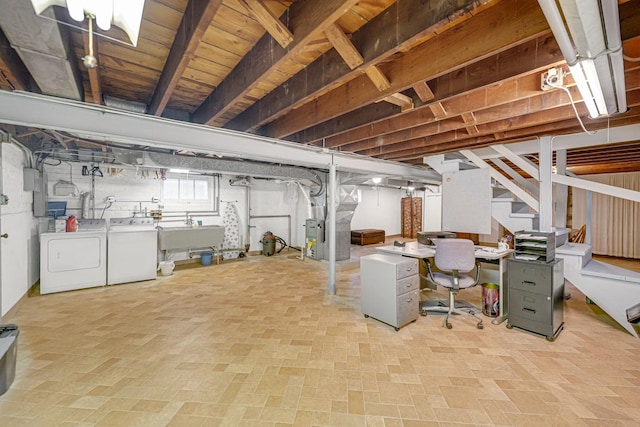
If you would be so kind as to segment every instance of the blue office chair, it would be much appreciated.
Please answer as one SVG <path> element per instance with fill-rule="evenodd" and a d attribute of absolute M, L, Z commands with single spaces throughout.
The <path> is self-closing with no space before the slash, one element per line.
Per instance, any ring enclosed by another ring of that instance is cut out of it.
<path fill-rule="evenodd" d="M 455 314 L 470 316 L 478 320 L 477 329 L 483 329 L 482 319 L 475 314 L 473 308 L 466 309 L 455 306 L 455 296 L 459 290 L 468 288 L 478 285 L 480 273 L 480 263 L 476 261 L 474 244 L 472 240 L 448 238 L 439 240 L 436 249 L 434 263 L 440 272 L 433 272 L 429 260 L 425 260 L 428 272 L 426 279 L 436 285 L 448 288 L 449 292 L 449 299 L 448 306 L 421 306 L 421 314 L 425 315 L 429 312 L 442 312 L 447 313 L 443 324 L 449 329 L 453 328 L 448 319 L 450 315 Z M 465 273 L 470 273 L 475 267 L 476 271 L 475 278 Z"/>

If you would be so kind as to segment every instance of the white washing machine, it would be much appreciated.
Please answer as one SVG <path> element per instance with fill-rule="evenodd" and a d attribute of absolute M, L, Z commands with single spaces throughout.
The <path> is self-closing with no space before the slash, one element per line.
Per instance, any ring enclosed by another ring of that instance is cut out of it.
<path fill-rule="evenodd" d="M 155 279 L 157 275 L 157 230 L 154 224 L 153 218 L 113 218 L 109 220 L 108 243 L 108 255 L 107 284 L 111 285 L 116 284 Z"/>
<path fill-rule="evenodd" d="M 46 232 L 40 234 L 40 293 L 44 294 L 106 285 L 107 257 L 107 244 L 106 221 L 102 219 L 78 219 L 78 232 Z"/>

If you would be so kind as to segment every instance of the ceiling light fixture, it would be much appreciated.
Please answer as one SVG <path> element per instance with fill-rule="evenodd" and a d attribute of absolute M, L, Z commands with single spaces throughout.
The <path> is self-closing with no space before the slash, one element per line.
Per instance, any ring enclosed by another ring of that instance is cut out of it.
<path fill-rule="evenodd" d="M 373 183 L 376 184 L 376 185 L 381 183 L 382 178 L 380 177 L 373 177 L 372 180 Z"/>
<path fill-rule="evenodd" d="M 88 25 L 89 31 L 89 53 L 82 58 L 84 66 L 88 69 L 93 69 L 97 67 L 97 60 L 94 55 L 93 44 L 93 26 L 92 24 L 93 20 L 93 16 L 89 15 L 88 17 L 89 21 Z"/>
<path fill-rule="evenodd" d="M 618 5 L 616 0 L 558 0 L 567 23 L 566 28 L 555 0 L 537 0 L 546 18 L 580 92 L 591 117 L 608 116 L 627 111 L 626 93 Z"/>
<path fill-rule="evenodd" d="M 101 30 L 105 31 L 109 31 L 112 25 L 119 27 L 127 34 L 131 45 L 136 46 L 138 39 L 144 6 L 144 0 L 35 0 L 31 0 L 33 6 L 36 14 L 41 15 L 43 11 L 52 6 L 56 6 L 67 8 L 70 16 L 74 20 L 78 22 L 83 22 L 86 16 L 90 16 L 95 17 L 96 23 Z"/>

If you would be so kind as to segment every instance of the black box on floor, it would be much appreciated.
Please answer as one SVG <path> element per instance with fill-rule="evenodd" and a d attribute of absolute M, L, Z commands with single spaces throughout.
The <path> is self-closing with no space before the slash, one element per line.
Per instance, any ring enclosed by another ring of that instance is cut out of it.
<path fill-rule="evenodd" d="M 18 326 L 14 324 L 8 324 L 4 325 L 0 325 L 0 395 L 3 395 L 9 388 L 13 382 L 15 376 L 17 352 L 17 344 L 19 332 Z"/>

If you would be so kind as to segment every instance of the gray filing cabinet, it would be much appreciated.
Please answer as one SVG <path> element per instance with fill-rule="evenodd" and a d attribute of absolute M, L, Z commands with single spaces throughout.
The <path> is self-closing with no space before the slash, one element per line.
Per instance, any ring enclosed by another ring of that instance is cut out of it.
<path fill-rule="evenodd" d="M 417 319 L 419 315 L 419 292 L 418 259 L 388 254 L 374 254 L 361 257 L 360 262 L 361 304 L 363 314 L 367 317 L 372 317 L 393 326 L 396 331 L 401 327 Z"/>
<path fill-rule="evenodd" d="M 509 309 L 507 327 L 516 327 L 546 336 L 547 340 L 553 341 L 563 328 L 564 281 L 563 266 L 563 259 L 557 259 L 549 263 L 543 263 L 509 259 L 508 264 Z"/>

